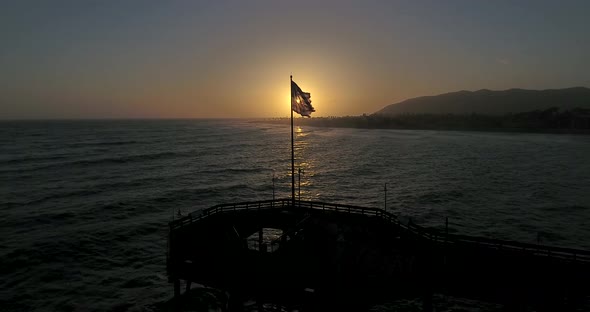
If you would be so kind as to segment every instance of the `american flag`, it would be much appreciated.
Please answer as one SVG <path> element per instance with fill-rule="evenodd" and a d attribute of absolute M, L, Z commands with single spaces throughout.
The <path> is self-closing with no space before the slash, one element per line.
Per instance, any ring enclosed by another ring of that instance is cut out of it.
<path fill-rule="evenodd" d="M 311 94 L 307 92 L 303 92 L 299 86 L 293 81 L 291 81 L 292 110 L 302 116 L 309 117 L 312 112 L 315 112 L 315 110 L 311 104 Z"/>

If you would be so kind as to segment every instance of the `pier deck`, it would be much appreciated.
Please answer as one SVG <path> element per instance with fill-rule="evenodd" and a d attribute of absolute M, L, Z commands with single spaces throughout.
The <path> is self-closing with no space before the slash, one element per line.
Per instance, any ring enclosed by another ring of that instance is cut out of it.
<path fill-rule="evenodd" d="M 286 301 L 305 301 L 311 296 L 322 300 L 346 302 L 347 294 L 370 301 L 385 297 L 423 297 L 427 311 L 432 293 L 439 293 L 500 303 L 516 310 L 526 306 L 548 311 L 575 309 L 590 295 L 590 251 L 579 250 L 437 232 L 425 229 L 413 224 L 403 224 L 393 215 L 380 209 L 316 202 L 284 199 L 220 205 L 184 217 L 170 223 L 167 259 L 168 276 L 175 288 L 175 296 L 180 296 L 180 280 L 197 283 L 220 288 L 237 293 L 263 294 L 271 298 Z M 263 239 L 263 229 L 278 229 L 281 234 L 270 241 Z M 253 248 L 251 240 L 259 234 Z"/>

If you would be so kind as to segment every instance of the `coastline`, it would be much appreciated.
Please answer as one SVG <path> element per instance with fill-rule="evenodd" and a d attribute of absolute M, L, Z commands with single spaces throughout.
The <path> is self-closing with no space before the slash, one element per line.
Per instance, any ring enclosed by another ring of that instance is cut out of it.
<path fill-rule="evenodd" d="M 568 128 L 564 127 L 560 128 L 550 127 L 531 127 L 508 125 L 504 126 L 500 125 L 495 126 L 491 125 L 463 125 L 451 123 L 433 123 L 429 124 L 424 122 L 403 124 L 395 121 L 396 117 L 387 117 L 385 122 L 381 121 L 371 121 L 369 116 L 346 116 L 344 117 L 326 117 L 304 118 L 297 118 L 294 122 L 296 126 L 307 126 L 331 128 L 375 129 L 408 130 L 459 131 L 495 132 L 508 133 L 528 133 L 551 134 L 563 134 L 590 135 L 590 128 Z M 258 119 L 251 121 L 254 123 L 279 124 L 286 124 L 291 121 L 287 118 L 268 118 L 264 119 Z M 447 115 L 431 115 L 430 117 L 444 117 Z M 498 118 L 495 116 L 487 116 L 485 117 Z"/>

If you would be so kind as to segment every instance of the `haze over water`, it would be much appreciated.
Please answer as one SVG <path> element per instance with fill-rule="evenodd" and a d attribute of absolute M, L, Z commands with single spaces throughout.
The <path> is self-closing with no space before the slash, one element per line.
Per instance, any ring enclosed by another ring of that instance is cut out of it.
<path fill-rule="evenodd" d="M 0 205 L 2 236 L 0 243 L 1 305 L 8 310 L 73 310 L 151 309 L 172 296 L 172 288 L 166 279 L 165 262 L 167 223 L 179 209 L 183 214 L 221 203 L 272 198 L 273 170 L 278 180 L 275 187 L 277 198 L 290 196 L 290 144 L 288 127 L 240 120 L 123 120 L 119 121 L 45 121 L 0 123 L 0 142 L 4 149 L 0 157 Z M 535 243 L 538 236 L 545 245 L 590 249 L 590 194 L 590 137 L 583 135 L 563 135 L 438 131 L 341 129 L 296 127 L 296 164 L 305 170 L 301 178 L 301 199 L 353 204 L 371 207 L 383 207 L 383 184 L 388 183 L 387 208 L 406 222 L 409 218 L 421 225 L 443 228 L 445 217 L 449 217 L 451 230 L 458 233 Z"/>

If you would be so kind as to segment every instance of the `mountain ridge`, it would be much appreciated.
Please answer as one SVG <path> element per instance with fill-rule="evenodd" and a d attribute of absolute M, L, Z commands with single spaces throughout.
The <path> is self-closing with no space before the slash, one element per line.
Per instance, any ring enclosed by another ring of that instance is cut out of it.
<path fill-rule="evenodd" d="M 590 108 L 590 88 L 578 86 L 569 88 L 555 89 L 534 90 L 515 88 L 500 90 L 481 89 L 474 91 L 463 90 L 433 95 L 416 97 L 389 105 L 374 113 L 378 115 L 423 114 L 483 114 L 498 115 L 548 109 L 554 106 L 561 109 Z"/>

